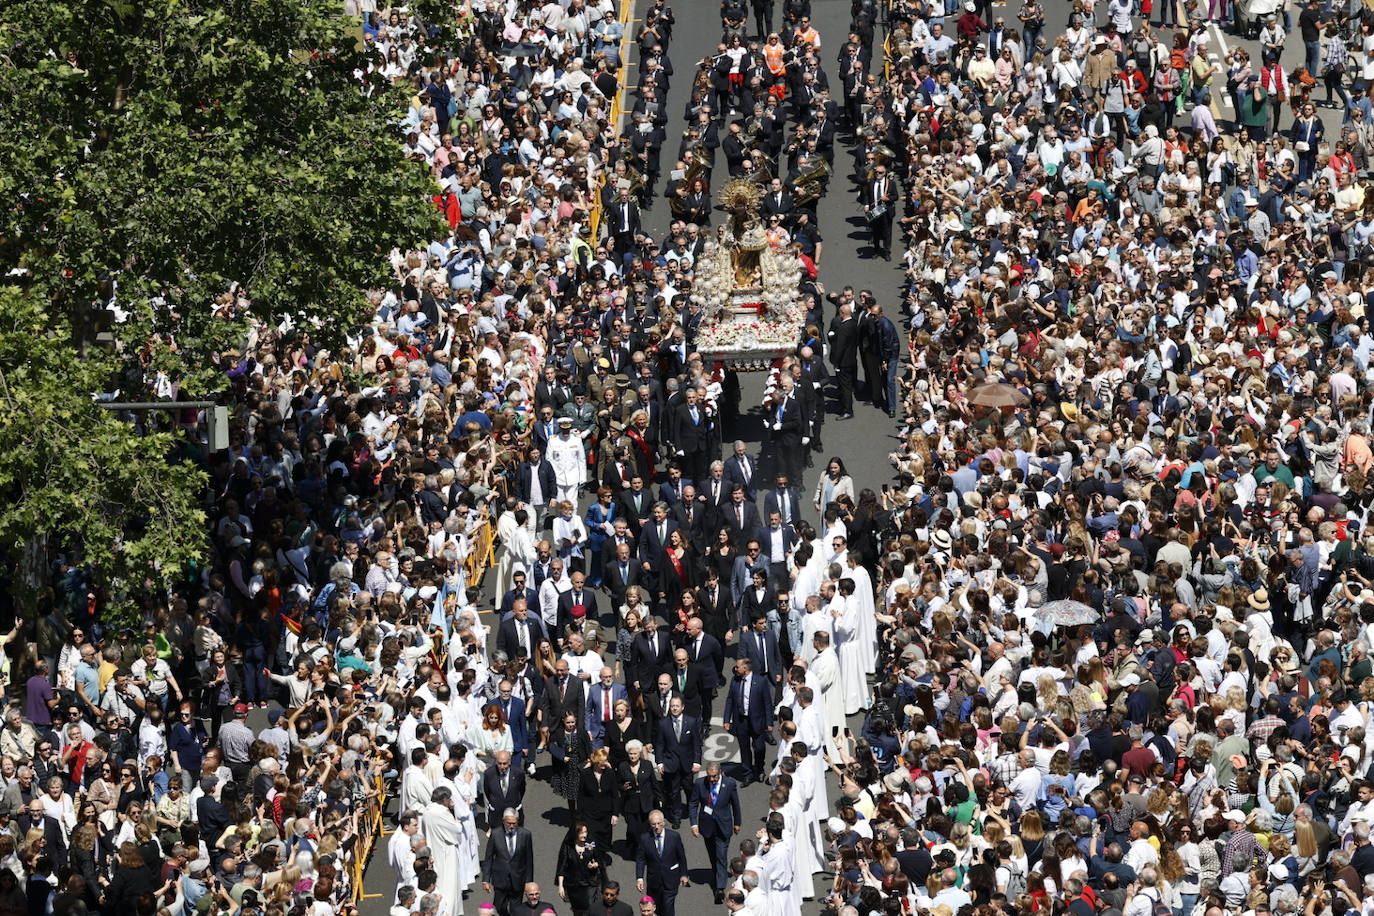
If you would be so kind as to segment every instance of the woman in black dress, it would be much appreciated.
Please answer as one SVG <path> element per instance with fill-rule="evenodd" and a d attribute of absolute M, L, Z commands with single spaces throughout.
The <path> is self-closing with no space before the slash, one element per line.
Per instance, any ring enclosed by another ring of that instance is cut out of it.
<path fill-rule="evenodd" d="M 631 702 L 627 699 L 619 699 L 613 705 L 613 721 L 606 727 L 603 741 L 605 748 L 608 752 L 612 769 L 618 772 L 621 765 L 627 761 L 626 745 L 631 741 L 643 741 L 646 733 L 645 727 L 632 713 Z"/>
<path fill-rule="evenodd" d="M 704 559 L 706 565 L 715 569 L 718 574 L 720 583 L 728 589 L 739 552 L 732 539 L 731 530 L 728 526 L 723 526 L 717 531 L 715 541 L 707 547 Z"/>
<path fill-rule="evenodd" d="M 628 849 L 626 858 L 633 859 L 637 857 L 639 836 L 647 830 L 647 820 L 649 813 L 659 807 L 661 795 L 660 784 L 654 768 L 643 756 L 644 745 L 637 740 L 626 743 L 627 761 L 619 767 L 621 813 L 625 820 Z"/>
<path fill-rule="evenodd" d="M 591 838 L 599 849 L 609 850 L 613 842 L 613 829 L 619 813 L 619 786 L 616 780 L 616 772 L 611 768 L 608 750 L 603 747 L 591 751 L 588 765 L 581 770 L 580 776 L 577 809 L 580 818 L 587 824 Z"/>
<path fill-rule="evenodd" d="M 599 889 L 604 883 L 605 868 L 608 863 L 608 855 L 605 848 L 592 839 L 587 824 L 579 821 L 573 824 L 559 849 L 556 867 L 556 884 L 560 897 L 571 905 L 573 916 L 586 916 L 590 908 L 594 889 Z"/>
<path fill-rule="evenodd" d="M 581 771 L 592 751 L 590 739 L 577 714 L 570 711 L 564 714 L 561 721 L 552 729 L 549 740 L 549 749 L 553 759 L 553 771 L 549 781 L 555 793 L 567 801 L 572 812 L 576 813 Z"/>

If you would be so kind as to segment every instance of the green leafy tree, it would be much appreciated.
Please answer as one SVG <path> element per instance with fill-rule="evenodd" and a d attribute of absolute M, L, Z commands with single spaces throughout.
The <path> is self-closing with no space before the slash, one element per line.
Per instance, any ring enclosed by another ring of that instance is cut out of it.
<path fill-rule="evenodd" d="M 46 359 L 25 367 L 21 348 L 7 351 L 0 365 L 8 378 L 2 443 L 36 442 L 49 423 L 52 467 L 42 479 L 6 472 L 1 492 L 28 509 L 8 509 L 0 520 L 0 537 L 11 550 L 21 532 L 48 528 L 59 539 L 75 537 L 106 570 L 178 560 L 200 477 L 165 459 L 168 442 L 147 439 L 85 402 L 121 377 L 126 397 L 160 370 L 195 395 L 213 395 L 225 382 L 216 355 L 242 342 L 251 322 L 292 327 L 332 346 L 369 312 L 364 291 L 385 281 L 389 251 L 442 236 L 440 216 L 427 199 L 436 189 L 423 164 L 406 161 L 397 126 L 408 105 L 407 93 L 368 77 L 358 22 L 343 15 L 341 3 L 300 0 L 57 0 L 39 4 L 0 0 L 0 273 L 14 288 L 5 293 L 0 323 L 6 335 L 33 333 Z M 112 326 L 113 348 L 91 347 L 109 304 L 128 318 Z M 44 504 L 77 479 L 83 481 L 64 512 Z M 120 542 L 119 536 L 137 515 L 147 536 Z M 165 488 L 156 499 L 143 497 L 149 483 Z M 106 501 L 127 488 L 126 504 Z"/>

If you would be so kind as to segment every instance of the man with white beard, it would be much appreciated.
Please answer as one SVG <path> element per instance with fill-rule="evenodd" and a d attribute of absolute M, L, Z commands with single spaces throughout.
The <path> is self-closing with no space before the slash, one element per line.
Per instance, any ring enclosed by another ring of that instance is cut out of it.
<path fill-rule="evenodd" d="M 821 701 L 826 724 L 825 737 L 827 748 L 826 755 L 838 762 L 842 757 L 836 737 L 837 730 L 843 727 L 845 721 L 844 700 L 844 691 L 839 659 L 831 645 L 831 638 L 829 632 L 821 631 L 815 634 L 814 641 L 816 655 L 811 667 L 821 691 Z"/>
<path fill-rule="evenodd" d="M 852 549 L 848 554 L 846 576 L 854 581 L 854 600 L 857 602 L 862 643 L 866 646 L 876 647 L 877 642 L 876 627 L 876 612 L 873 582 L 867 569 L 861 565 L 861 553 Z M 865 675 L 872 675 L 876 668 L 876 650 L 865 653 Z"/>
<path fill-rule="evenodd" d="M 434 891 L 440 898 L 439 916 L 461 916 L 463 887 L 460 881 L 459 846 L 463 839 L 460 825 L 454 816 L 452 808 L 452 793 L 446 786 L 433 790 L 431 802 L 425 807 L 423 817 L 423 830 L 432 852 L 436 883 Z"/>
<path fill-rule="evenodd" d="M 587 463 L 583 439 L 572 434 L 573 420 L 569 417 L 559 418 L 559 433 L 548 441 L 546 456 L 554 470 L 558 500 L 577 504 L 579 489 L 586 480 Z"/>
<path fill-rule="evenodd" d="M 559 600 L 564 592 L 571 591 L 572 583 L 566 572 L 566 565 L 563 559 L 555 557 L 550 562 L 549 574 L 540 587 L 539 592 L 540 615 L 548 633 L 554 633 L 557 629 Z"/>

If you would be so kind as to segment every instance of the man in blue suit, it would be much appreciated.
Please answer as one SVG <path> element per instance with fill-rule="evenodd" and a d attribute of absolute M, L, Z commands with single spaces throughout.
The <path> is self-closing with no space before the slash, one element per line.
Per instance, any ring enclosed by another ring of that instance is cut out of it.
<path fill-rule="evenodd" d="M 522 698 L 514 695 L 513 682 L 504 678 L 498 685 L 498 695 L 493 702 L 500 708 L 512 733 L 512 765 L 516 771 L 522 770 L 529 747 L 527 713 L 525 702 Z"/>
<path fill-rule="evenodd" d="M 675 916 L 675 900 L 680 888 L 689 885 L 688 865 L 684 845 L 677 831 L 666 829 L 664 812 L 656 810 L 651 812 L 648 819 L 649 830 L 640 836 L 636 862 L 637 889 L 655 900 L 660 916 Z"/>
<path fill-rule="evenodd" d="M 707 850 L 713 873 L 712 884 L 716 904 L 722 903 L 727 876 L 730 837 L 741 829 L 742 816 L 736 781 L 722 775 L 719 763 L 709 763 L 705 776 L 696 782 L 693 789 L 689 812 L 693 835 L 702 838 Z"/>
<path fill-rule="evenodd" d="M 773 724 L 773 690 L 765 679 L 754 674 L 752 663 L 746 658 L 737 658 L 734 668 L 735 674 L 726 701 L 723 716 L 724 728 L 736 737 L 740 748 L 741 762 L 746 772 L 741 782 L 746 786 L 756 781 L 762 781 L 765 762 L 765 741 Z"/>
<path fill-rule="evenodd" d="M 746 443 L 737 439 L 733 445 L 733 454 L 724 461 L 724 478 L 731 484 L 739 484 L 745 488 L 746 497 L 750 502 L 756 499 L 758 488 L 756 478 L 758 471 L 758 462 L 748 456 Z"/>
<path fill-rule="evenodd" d="M 614 720 L 614 704 L 621 699 L 628 700 L 628 693 L 624 685 L 615 681 L 613 669 L 604 666 L 599 673 L 599 681 L 594 685 L 589 685 L 587 689 L 588 694 L 586 716 L 587 730 L 596 748 L 604 747 L 605 726 Z"/>
<path fill-rule="evenodd" d="M 667 473 L 668 479 L 659 486 L 659 499 L 672 507 L 682 504 L 684 500 L 684 491 L 694 483 L 690 480 L 683 477 L 681 466 L 674 461 L 667 466 Z"/>
<path fill-rule="evenodd" d="M 748 660 L 756 677 L 763 679 L 769 684 L 775 698 L 780 697 L 784 671 L 783 661 L 776 636 L 769 625 L 766 617 L 756 617 L 751 623 L 749 631 L 740 634 L 738 645 L 743 651 L 743 657 Z"/>
<path fill-rule="evenodd" d="M 778 474 L 775 479 L 775 488 L 764 495 L 764 511 L 766 516 L 776 512 L 782 517 L 784 524 L 793 525 L 801 519 L 802 504 L 800 491 L 796 487 L 792 486 L 786 474 Z"/>
<path fill-rule="evenodd" d="M 685 703 L 681 695 L 674 695 L 669 701 L 669 714 L 660 721 L 656 748 L 660 775 L 664 785 L 666 813 L 675 826 L 680 823 L 684 797 L 701 768 L 702 746 L 702 734 L 699 720 L 684 713 Z"/>
<path fill-rule="evenodd" d="M 512 576 L 513 587 L 502 597 L 500 608 L 500 618 L 503 622 L 511 617 L 514 603 L 517 598 L 524 598 L 529 606 L 538 607 L 538 593 L 536 589 L 528 586 L 526 572 L 517 570 Z"/>

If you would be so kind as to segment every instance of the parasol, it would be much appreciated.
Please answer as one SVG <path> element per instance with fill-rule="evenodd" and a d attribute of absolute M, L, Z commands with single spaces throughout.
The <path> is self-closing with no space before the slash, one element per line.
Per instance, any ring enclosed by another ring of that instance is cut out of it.
<path fill-rule="evenodd" d="M 1074 600 L 1064 600 L 1050 601 L 1035 611 L 1036 618 L 1057 627 L 1066 627 L 1097 623 L 1100 617 L 1097 611 L 1087 604 Z"/>
<path fill-rule="evenodd" d="M 993 408 L 1003 408 L 1023 406 L 1029 402 L 1029 398 L 1021 391 L 1013 386 L 1002 383 L 989 383 L 970 390 L 968 402 L 973 405 L 983 406 Z"/>

